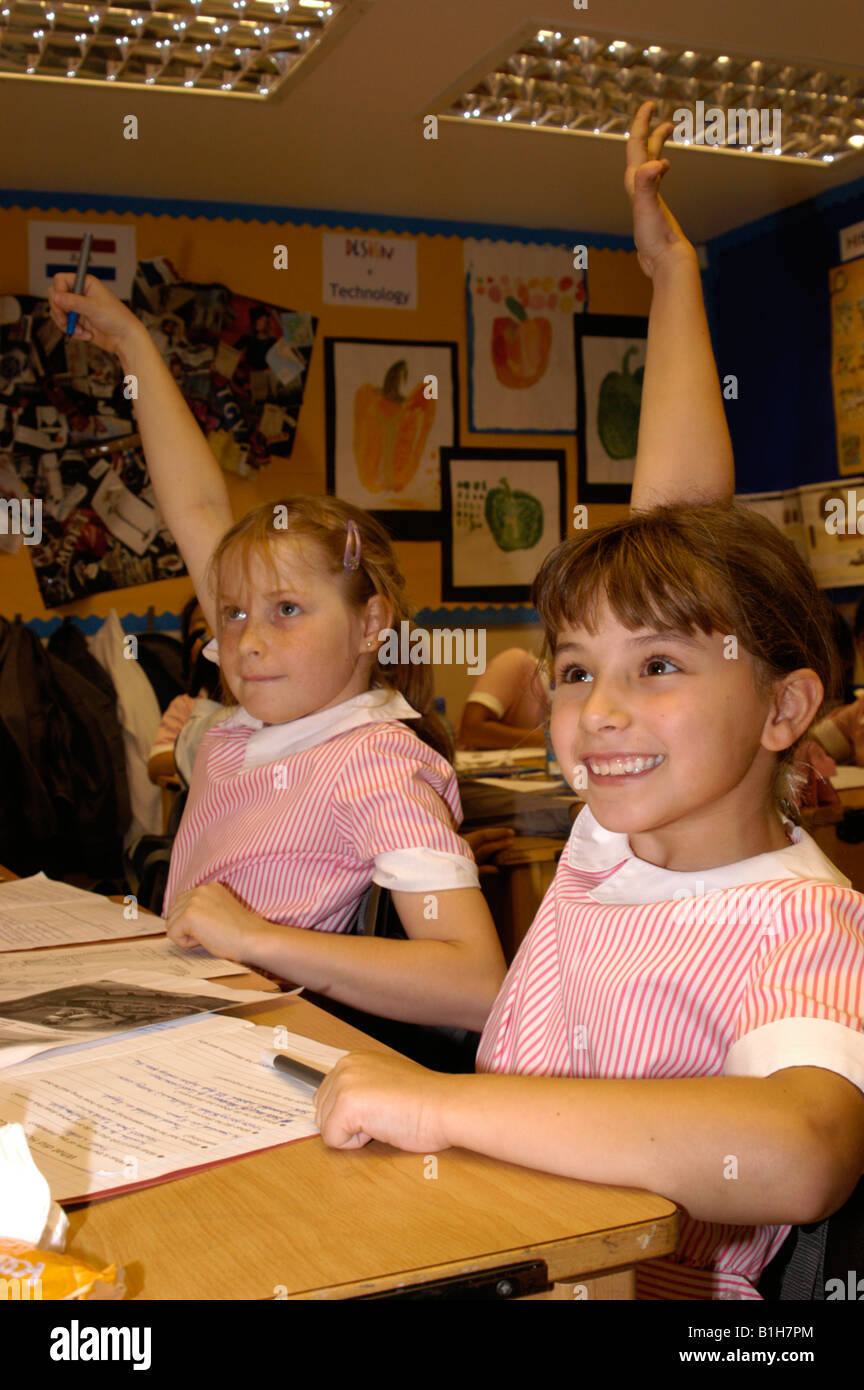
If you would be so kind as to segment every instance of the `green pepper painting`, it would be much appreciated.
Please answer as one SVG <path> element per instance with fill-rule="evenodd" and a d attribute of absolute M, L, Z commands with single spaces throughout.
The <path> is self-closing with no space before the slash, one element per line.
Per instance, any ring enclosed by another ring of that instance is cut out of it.
<path fill-rule="evenodd" d="M 632 345 L 624 351 L 620 372 L 608 372 L 600 386 L 597 409 L 597 428 L 600 439 L 609 456 L 614 459 L 625 459 L 636 458 L 643 377 L 644 369 L 641 365 L 632 375 L 629 368 L 630 358 L 640 350 L 637 346 Z"/>
<path fill-rule="evenodd" d="M 648 319 L 621 315 L 590 315 L 576 321 L 577 473 L 577 493 L 580 502 L 625 502 L 632 485 L 638 446 Z"/>
<path fill-rule="evenodd" d="M 507 478 L 501 478 L 499 485 L 486 493 L 484 513 L 486 522 L 497 546 L 504 552 L 531 548 L 537 544 L 543 533 L 543 505 L 537 497 L 524 490 L 512 490 Z"/>
<path fill-rule="evenodd" d="M 466 446 L 444 447 L 441 452 L 445 537 L 442 553 L 442 597 L 446 602 L 479 599 L 486 603 L 528 601 L 531 584 L 544 557 L 563 537 L 565 528 L 566 456 L 563 449 L 507 449 Z"/>

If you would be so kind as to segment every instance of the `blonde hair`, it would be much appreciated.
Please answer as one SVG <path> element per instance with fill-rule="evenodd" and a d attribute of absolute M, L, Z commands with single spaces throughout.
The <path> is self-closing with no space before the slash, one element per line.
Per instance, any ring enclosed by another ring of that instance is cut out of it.
<path fill-rule="evenodd" d="M 224 560 L 237 555 L 247 576 L 251 556 L 266 555 L 276 572 L 276 555 L 280 539 L 302 538 L 312 542 L 339 586 L 347 605 L 360 611 L 377 593 L 391 605 L 393 626 L 410 621 L 413 615 L 405 594 L 405 583 L 387 532 L 374 517 L 360 508 L 334 497 L 299 495 L 256 507 L 227 531 L 219 543 L 208 564 L 208 579 L 215 574 L 216 592 L 220 591 Z M 396 689 L 422 717 L 409 723 L 422 739 L 450 760 L 453 748 L 443 725 L 434 713 L 432 680 L 429 668 L 421 664 L 397 663 L 385 666 L 376 661 L 372 666 L 370 686 Z M 360 542 L 360 559 L 356 569 L 344 566 L 349 521 L 356 527 Z"/>

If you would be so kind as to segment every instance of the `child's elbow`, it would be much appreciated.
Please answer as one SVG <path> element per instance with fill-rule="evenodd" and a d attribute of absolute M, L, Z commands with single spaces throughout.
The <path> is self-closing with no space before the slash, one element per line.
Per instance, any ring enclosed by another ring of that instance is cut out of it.
<path fill-rule="evenodd" d="M 482 1032 L 506 976 L 506 965 L 502 956 L 479 962 L 475 977 L 475 987 L 472 993 L 472 1010 L 475 1020 L 470 1026 L 473 1031 Z"/>

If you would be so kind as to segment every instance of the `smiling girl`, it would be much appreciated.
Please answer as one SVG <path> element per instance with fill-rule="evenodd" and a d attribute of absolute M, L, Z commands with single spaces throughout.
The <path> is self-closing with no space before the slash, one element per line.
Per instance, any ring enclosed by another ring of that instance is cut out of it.
<path fill-rule="evenodd" d="M 533 593 L 555 667 L 551 727 L 557 761 L 586 798 L 553 882 L 489 1017 L 478 1053 L 479 1076 L 443 1077 L 388 1058 L 352 1056 L 340 1061 L 318 1093 L 318 1120 L 326 1143 L 349 1148 L 375 1138 L 427 1154 L 452 1145 L 579 1179 L 650 1189 L 680 1203 L 685 1213 L 675 1257 L 637 1268 L 638 1298 L 759 1298 L 755 1282 L 794 1224 L 817 1221 L 843 1204 L 864 1166 L 864 902 L 803 831 L 781 818 L 795 745 L 809 727 L 832 680 L 832 655 L 820 597 L 805 563 L 769 521 L 731 506 L 658 509 L 562 546 L 544 563 Z"/>

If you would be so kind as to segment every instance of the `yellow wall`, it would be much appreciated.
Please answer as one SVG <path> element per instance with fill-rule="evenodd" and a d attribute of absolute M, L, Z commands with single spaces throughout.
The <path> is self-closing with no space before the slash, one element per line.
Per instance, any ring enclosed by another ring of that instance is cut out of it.
<path fill-rule="evenodd" d="M 250 480 L 226 475 L 235 515 L 291 492 L 325 492 L 324 337 L 328 335 L 416 339 L 443 339 L 457 342 L 459 348 L 460 442 L 502 447 L 564 447 L 567 455 L 568 506 L 577 501 L 575 439 L 560 435 L 490 435 L 468 432 L 463 243 L 456 236 L 418 235 L 418 309 L 414 311 L 321 304 L 321 229 L 311 226 L 218 219 L 91 212 L 83 199 L 79 210 L 65 213 L 49 208 L 0 209 L 0 244 L 4 247 L 1 293 L 27 293 L 27 226 L 29 219 L 123 223 L 136 225 L 138 258 L 167 255 L 187 281 L 226 283 L 234 292 L 318 315 L 319 323 L 292 458 L 276 461 Z M 107 613 L 114 606 L 119 614 L 178 611 L 192 592 L 187 577 L 103 593 L 53 610 L 44 609 L 25 546 L 16 556 L 0 555 L 0 612 L 8 618 L 19 612 L 24 619 Z M 594 314 L 648 314 L 651 290 L 632 253 L 591 247 L 588 267 L 589 309 Z M 416 608 L 440 607 L 440 543 L 406 542 L 396 546 Z M 443 668 L 435 677 L 450 711 L 458 708 L 470 684 L 463 672 Z M 489 630 L 489 652 L 514 643 L 534 645 L 536 630 L 512 627 Z M 592 507 L 592 523 L 600 524 L 619 515 L 620 507 Z M 288 269 L 273 269 L 273 246 L 284 242 L 288 248 Z M 376 230 L 388 233 L 385 216 Z"/>

